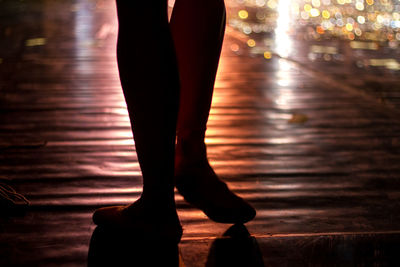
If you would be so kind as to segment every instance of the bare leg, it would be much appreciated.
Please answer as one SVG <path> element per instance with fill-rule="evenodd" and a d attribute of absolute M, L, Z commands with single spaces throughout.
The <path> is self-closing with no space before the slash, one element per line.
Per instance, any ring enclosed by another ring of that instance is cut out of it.
<path fill-rule="evenodd" d="M 201 1 L 185 0 L 176 0 L 171 19 L 171 28 L 176 48 L 182 89 L 181 94 L 180 108 L 177 131 L 178 144 L 177 155 L 178 160 L 183 149 L 188 153 L 194 151 L 195 156 L 199 154 L 197 150 L 199 149 L 203 150 L 204 138 L 212 97 L 216 73 L 224 34 L 225 24 L 225 9 L 223 0 L 205 0 Z"/>
<path fill-rule="evenodd" d="M 117 6 L 119 25 L 119 31 L 117 49 L 117 54 L 120 78 L 128 110 L 133 131 L 136 149 L 143 176 L 143 192 L 141 197 L 137 202 L 125 207 L 112 207 L 99 209 L 94 215 L 94 222 L 100 225 L 110 225 L 135 228 L 147 228 L 154 224 L 158 224 L 157 228 L 168 226 L 165 230 L 169 233 L 159 233 L 155 235 L 175 235 L 180 238 L 181 230 L 175 207 L 174 196 L 174 157 L 176 126 L 179 98 L 179 78 L 173 43 L 167 17 L 167 0 L 137 1 L 117 0 Z M 142 231 L 147 229 L 137 229 Z"/>
<path fill-rule="evenodd" d="M 206 127 L 210 109 L 215 79 L 223 40 L 225 25 L 225 8 L 223 0 L 204 0 L 200 1 L 186 0 L 176 0 L 171 19 L 171 29 L 177 53 L 181 84 L 180 103 L 177 131 L 177 142 L 175 160 L 175 169 L 176 185 L 179 191 L 185 198 L 189 202 L 201 209 L 212 219 L 219 222 L 236 223 L 250 221 L 255 215 L 255 210 L 242 199 L 232 193 L 222 181 L 218 179 L 208 162 L 206 152 L 206 147 L 204 142 Z"/>

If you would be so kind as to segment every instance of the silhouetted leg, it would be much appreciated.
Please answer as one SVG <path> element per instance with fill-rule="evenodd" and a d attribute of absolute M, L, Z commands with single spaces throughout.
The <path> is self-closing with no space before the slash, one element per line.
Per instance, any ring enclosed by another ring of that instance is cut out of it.
<path fill-rule="evenodd" d="M 181 161 L 181 155 L 190 154 L 191 158 L 195 156 L 204 157 L 205 153 L 204 136 L 211 103 L 216 73 L 224 34 L 225 24 L 225 8 L 223 0 L 208 0 L 198 1 L 176 0 L 171 19 L 171 28 L 176 48 L 182 89 L 181 94 L 180 108 L 177 131 L 177 159 Z"/>
<path fill-rule="evenodd" d="M 143 192 L 141 197 L 138 201 L 127 207 L 120 207 L 104 208 L 96 211 L 93 218 L 96 223 L 102 225 L 114 225 L 138 227 L 148 227 L 153 223 L 165 226 L 171 224 L 170 230 L 181 230 L 175 207 L 174 196 L 174 158 L 177 112 L 179 101 L 179 78 L 173 43 L 167 17 L 167 0 L 135 1 L 117 0 L 119 27 L 117 54 L 119 73 L 132 127 L 136 149 L 143 176 Z"/>
<path fill-rule="evenodd" d="M 181 84 L 180 103 L 177 131 L 177 142 L 175 160 L 175 167 L 176 185 L 179 191 L 187 201 L 202 209 L 210 218 L 216 221 L 229 223 L 244 222 L 252 219 L 255 215 L 255 210 L 242 199 L 231 192 L 222 181 L 220 181 L 208 163 L 206 152 L 206 147 L 204 142 L 206 127 L 210 109 L 215 79 L 223 40 L 225 25 L 225 8 L 223 0 L 204 0 L 200 1 L 182 0 L 176 0 L 171 19 L 171 28 L 177 53 Z"/>

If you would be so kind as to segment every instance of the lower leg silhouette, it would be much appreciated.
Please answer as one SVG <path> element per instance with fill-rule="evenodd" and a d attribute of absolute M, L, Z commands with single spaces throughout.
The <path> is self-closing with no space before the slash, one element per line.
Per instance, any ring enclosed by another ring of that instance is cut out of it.
<path fill-rule="evenodd" d="M 210 109 L 214 85 L 225 29 L 225 8 L 223 0 L 203 0 L 195 3 L 185 0 L 176 0 L 171 19 L 171 29 L 176 49 L 181 83 L 180 102 L 177 130 L 177 143 L 175 159 L 175 171 L 176 187 L 186 200 L 202 210 L 214 221 L 226 223 L 244 223 L 254 218 L 255 210 L 241 198 L 235 195 L 217 176 L 211 167 L 207 159 L 206 146 L 204 142 L 206 127 Z"/>
<path fill-rule="evenodd" d="M 136 228 L 140 231 L 154 234 L 158 237 L 170 237 L 179 240 L 182 233 L 174 201 L 174 178 L 179 191 L 187 201 L 201 209 L 212 219 L 219 222 L 234 223 L 243 223 L 252 219 L 255 215 L 255 210 L 242 199 L 230 191 L 224 183 L 220 181 L 208 163 L 204 139 L 214 84 L 223 38 L 225 22 L 225 9 L 223 0 L 206 0 L 198 2 L 183 0 L 176 0 L 170 25 L 167 16 L 167 0 L 143 1 L 131 1 L 117 0 L 119 27 L 117 54 L 120 78 L 131 122 L 137 153 L 143 176 L 143 193 L 139 200 L 128 206 L 101 208 L 94 213 L 93 219 L 96 224 L 131 228 Z M 175 137 L 177 140 L 175 154 Z"/>
<path fill-rule="evenodd" d="M 182 232 L 175 206 L 174 197 L 174 157 L 177 115 L 179 100 L 179 78 L 174 46 L 168 22 L 167 0 L 136 1 L 116 0 L 119 25 L 117 49 L 117 55 L 120 79 L 128 110 L 134 137 L 137 154 L 143 177 L 143 190 L 141 198 L 131 205 L 124 207 L 120 206 L 103 208 L 96 211 L 93 216 L 93 220 L 96 224 L 132 228 L 151 234 L 158 238 L 170 237 L 179 240 Z"/>

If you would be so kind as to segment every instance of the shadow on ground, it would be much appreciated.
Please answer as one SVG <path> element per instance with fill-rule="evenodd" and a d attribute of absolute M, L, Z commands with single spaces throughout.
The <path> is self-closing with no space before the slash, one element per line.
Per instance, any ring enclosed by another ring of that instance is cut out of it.
<path fill-rule="evenodd" d="M 168 242 L 164 240 L 147 240 L 145 236 L 136 236 L 121 230 L 102 227 L 97 227 L 94 231 L 90 243 L 88 258 L 88 267 L 107 266 L 160 266 L 179 266 L 179 258 L 178 245 L 174 242 Z"/>
<path fill-rule="evenodd" d="M 97 227 L 94 231 L 91 239 L 88 256 L 88 267 L 101 266 L 192 266 L 193 263 L 180 261 L 178 245 L 164 240 L 155 240 L 149 241 L 143 236 L 134 236 L 122 230 L 101 227 Z M 234 225 L 227 230 L 222 237 L 216 239 L 212 244 L 207 258 L 206 267 L 223 267 L 228 266 L 233 267 L 237 266 L 260 267 L 264 266 L 260 249 L 255 238 L 251 236 L 244 225 Z"/>

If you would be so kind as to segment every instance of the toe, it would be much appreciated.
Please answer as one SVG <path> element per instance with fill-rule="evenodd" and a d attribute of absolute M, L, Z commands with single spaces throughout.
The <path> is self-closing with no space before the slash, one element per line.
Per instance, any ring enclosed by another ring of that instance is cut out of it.
<path fill-rule="evenodd" d="M 123 208 L 123 206 L 113 206 L 109 207 L 105 207 L 97 209 L 94 213 L 92 218 L 94 223 L 97 225 L 110 225 L 119 223 L 117 221 L 120 216 L 121 216 L 121 212 Z"/>

